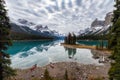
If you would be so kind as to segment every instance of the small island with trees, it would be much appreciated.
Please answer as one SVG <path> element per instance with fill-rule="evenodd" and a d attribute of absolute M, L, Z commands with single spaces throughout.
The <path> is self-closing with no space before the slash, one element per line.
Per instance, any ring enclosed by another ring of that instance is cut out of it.
<path fill-rule="evenodd" d="M 70 33 L 69 32 L 68 36 L 65 37 L 64 42 L 66 44 L 70 44 L 75 45 L 76 43 L 76 36 L 73 32 L 72 34 Z"/>
<path fill-rule="evenodd" d="M 81 44 L 77 44 L 77 39 L 78 37 L 73 33 L 69 33 L 64 39 L 64 43 L 61 43 L 62 46 L 70 48 L 82 48 L 91 49 L 100 50 L 110 53 L 110 51 L 108 49 L 108 45 L 104 46 L 103 44 L 103 40 L 100 40 L 100 44 L 95 46 L 85 45 Z"/>

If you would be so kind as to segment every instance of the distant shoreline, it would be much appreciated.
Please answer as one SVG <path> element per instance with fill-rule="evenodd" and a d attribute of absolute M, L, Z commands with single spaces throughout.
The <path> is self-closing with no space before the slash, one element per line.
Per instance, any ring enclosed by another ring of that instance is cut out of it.
<path fill-rule="evenodd" d="M 16 42 L 19 41 L 47 41 L 49 40 L 53 41 L 53 39 L 41 39 L 37 40 L 11 40 Z"/>
<path fill-rule="evenodd" d="M 99 40 L 93 40 L 89 39 L 91 40 L 87 39 L 89 40 L 76 40 L 79 41 L 101 41 Z M 109 41 L 107 40 L 102 40 L 105 41 Z"/>
<path fill-rule="evenodd" d="M 71 44 L 73 45 L 69 44 L 61 43 L 61 45 L 69 48 L 81 48 L 92 49 L 96 49 L 96 46 L 91 46 L 79 44 Z"/>
<path fill-rule="evenodd" d="M 103 51 L 110 54 L 111 52 L 111 51 L 105 48 L 103 49 L 97 49 L 96 46 L 92 46 L 80 44 L 74 44 L 76 45 L 72 44 L 74 45 L 69 44 L 61 43 L 62 46 L 70 48 L 78 48 L 91 49 L 96 50 Z"/>

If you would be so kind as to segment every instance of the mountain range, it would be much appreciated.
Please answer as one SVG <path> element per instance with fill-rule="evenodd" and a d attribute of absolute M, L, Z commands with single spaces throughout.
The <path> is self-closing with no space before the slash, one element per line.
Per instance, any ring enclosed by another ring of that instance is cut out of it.
<path fill-rule="evenodd" d="M 55 39 L 59 38 L 63 38 L 64 36 L 65 35 L 61 34 L 57 31 L 49 29 L 50 28 L 46 25 L 47 26 L 40 25 L 42 24 L 36 25 L 35 23 L 28 21 L 24 19 L 18 19 L 17 24 L 15 23 L 10 23 L 12 27 L 11 32 L 11 36 L 15 39 L 45 39 L 49 38 L 49 39 L 53 38 L 51 39 L 55 38 Z M 108 31 L 110 27 L 113 14 L 111 13 L 113 12 L 108 12 L 110 13 L 107 13 L 104 20 L 100 20 L 96 18 L 91 24 L 92 25 L 88 28 L 83 29 L 85 30 L 81 30 L 77 33 L 79 36 L 83 35 L 81 36 L 90 35 L 100 35 L 104 34 L 103 35 L 108 33 L 110 31 Z"/>
<path fill-rule="evenodd" d="M 63 37 L 63 35 L 54 30 L 51 30 L 47 27 L 49 26 L 44 26 L 44 27 L 41 25 L 37 25 L 24 19 L 18 19 L 18 24 L 12 23 L 10 23 L 11 27 L 11 37 L 14 39 L 54 39 Z M 32 26 L 34 26 L 34 29 L 29 28 Z"/>
<path fill-rule="evenodd" d="M 106 20 L 98 20 L 97 18 L 92 22 L 90 27 L 85 29 L 86 30 L 81 30 L 78 32 L 80 36 L 83 35 L 81 36 L 90 35 L 103 35 L 108 33 L 109 31 L 110 26 L 112 23 L 111 24 L 112 16 L 113 16 L 112 12 L 110 12 L 106 14 L 105 19 Z"/>

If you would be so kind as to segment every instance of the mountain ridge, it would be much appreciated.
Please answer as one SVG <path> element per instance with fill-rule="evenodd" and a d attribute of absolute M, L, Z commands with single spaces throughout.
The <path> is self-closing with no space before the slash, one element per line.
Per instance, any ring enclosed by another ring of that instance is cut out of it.
<path fill-rule="evenodd" d="M 108 34 L 109 31 L 108 31 L 110 27 L 113 14 L 111 13 L 113 12 L 110 12 L 106 14 L 105 19 L 106 20 L 100 20 L 96 18 L 91 24 L 90 28 L 86 28 L 85 30 L 80 30 L 79 32 L 79 36 L 92 35 L 103 35 Z"/>
<path fill-rule="evenodd" d="M 43 38 L 48 39 L 46 38 L 50 39 L 53 39 L 62 37 L 63 35 L 54 30 L 50 30 L 47 26 L 39 28 L 37 28 L 34 30 L 30 28 L 28 26 L 24 26 L 27 24 L 25 23 L 30 23 L 26 20 L 22 21 L 22 24 L 20 25 L 14 23 L 10 23 L 11 27 L 11 37 L 14 39 L 25 39 L 23 38 L 28 39 L 26 38 L 30 39 L 28 38 L 32 39 L 32 36 L 34 40 L 34 38 L 37 39 L 45 39 Z M 34 25 L 33 23 L 32 27 Z"/>

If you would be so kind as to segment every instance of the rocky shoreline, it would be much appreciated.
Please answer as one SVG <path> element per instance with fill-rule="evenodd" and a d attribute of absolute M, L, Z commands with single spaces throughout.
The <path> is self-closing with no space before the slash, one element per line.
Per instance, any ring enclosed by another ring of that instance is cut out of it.
<path fill-rule="evenodd" d="M 99 65 L 101 66 L 91 64 L 87 65 L 82 64 L 74 62 L 60 62 L 58 63 L 52 63 L 52 67 L 51 64 L 47 65 L 43 67 L 39 67 L 35 68 L 32 72 L 30 69 L 17 69 L 17 75 L 14 77 L 12 77 L 12 80 L 42 80 L 42 79 L 44 76 L 44 71 L 47 69 L 49 72 L 50 76 L 54 78 L 56 80 L 65 80 L 64 77 L 66 69 L 68 73 L 68 76 L 69 80 L 95 80 L 97 78 L 101 78 L 101 80 L 108 80 L 108 71 L 110 67 L 110 64 Z"/>

